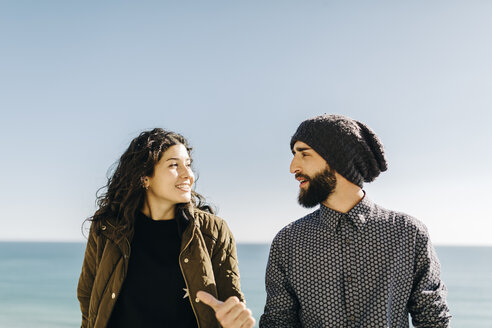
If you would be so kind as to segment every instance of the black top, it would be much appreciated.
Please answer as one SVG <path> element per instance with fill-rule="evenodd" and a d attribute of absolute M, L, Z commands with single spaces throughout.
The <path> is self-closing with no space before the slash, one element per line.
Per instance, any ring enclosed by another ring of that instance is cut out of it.
<path fill-rule="evenodd" d="M 193 311 L 179 264 L 179 257 L 181 241 L 181 237 L 178 232 L 178 224 L 176 219 L 155 221 L 138 211 L 135 222 L 135 231 L 131 246 L 131 252 L 127 275 L 107 327 L 187 327 L 197 327 L 196 319 Z"/>

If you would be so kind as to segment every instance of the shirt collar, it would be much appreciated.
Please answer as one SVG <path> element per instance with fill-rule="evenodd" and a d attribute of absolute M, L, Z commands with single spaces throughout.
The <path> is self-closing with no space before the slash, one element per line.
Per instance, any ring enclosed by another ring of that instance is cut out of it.
<path fill-rule="evenodd" d="M 334 232 L 336 231 L 342 217 L 347 217 L 349 221 L 353 223 L 358 230 L 362 229 L 370 217 L 374 204 L 367 196 L 364 191 L 364 196 L 349 212 L 345 213 L 339 212 L 328 207 L 322 204 L 320 206 L 320 212 L 319 216 L 322 222 L 326 224 L 330 230 Z"/>

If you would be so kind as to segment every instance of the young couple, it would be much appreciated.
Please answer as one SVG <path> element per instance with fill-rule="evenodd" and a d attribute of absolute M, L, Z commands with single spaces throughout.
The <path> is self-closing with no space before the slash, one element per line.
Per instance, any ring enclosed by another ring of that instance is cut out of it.
<path fill-rule="evenodd" d="M 371 182 L 387 167 L 382 145 L 373 131 L 363 123 L 341 115 L 323 115 L 303 121 L 289 142 L 293 157 L 289 170 L 300 183 L 298 202 L 305 207 L 321 206 L 316 211 L 290 224 L 279 232 L 272 243 L 266 274 L 267 299 L 259 327 L 409 327 L 409 312 L 415 327 L 448 327 L 450 317 L 446 302 L 446 289 L 440 278 L 439 263 L 424 225 L 414 218 L 403 213 L 387 210 L 373 203 L 362 189 L 364 182 Z M 240 288 L 235 241 L 228 227 L 193 189 L 194 176 L 191 166 L 191 148 L 181 135 L 159 129 L 140 133 L 122 155 L 115 171 L 108 181 L 106 193 L 98 199 L 99 207 L 93 217 L 77 292 L 82 312 L 82 327 L 253 327 L 255 323 Z"/>

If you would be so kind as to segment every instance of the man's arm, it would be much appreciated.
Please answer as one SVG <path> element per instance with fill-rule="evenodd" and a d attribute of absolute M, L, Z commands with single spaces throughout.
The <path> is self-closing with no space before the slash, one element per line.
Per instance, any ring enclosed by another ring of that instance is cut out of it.
<path fill-rule="evenodd" d="M 450 318 L 449 310 L 447 306 L 446 299 L 447 290 L 440 278 L 440 266 L 439 261 L 430 240 L 426 227 L 422 226 L 417 232 L 416 237 L 415 270 L 413 289 L 408 304 L 409 311 L 412 317 L 412 322 L 415 327 L 448 327 Z"/>
<path fill-rule="evenodd" d="M 298 316 L 299 304 L 296 296 L 291 287 L 287 272 L 290 245 L 287 236 L 287 229 L 284 229 L 276 236 L 271 245 L 265 280 L 266 285 L 267 299 L 263 314 L 260 320 L 260 328 L 267 328 L 280 327 L 284 328 L 293 327 L 301 327 Z"/>

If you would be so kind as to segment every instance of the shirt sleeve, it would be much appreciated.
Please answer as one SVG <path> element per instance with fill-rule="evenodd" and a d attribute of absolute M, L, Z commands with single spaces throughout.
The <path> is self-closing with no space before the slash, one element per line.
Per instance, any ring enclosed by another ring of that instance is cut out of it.
<path fill-rule="evenodd" d="M 82 314 L 82 322 L 81 327 L 87 327 L 88 323 L 88 318 L 89 306 L 91 295 L 96 269 L 96 252 L 97 248 L 95 238 L 95 234 L 91 226 L 90 230 L 83 263 L 81 272 L 77 288 L 77 296 L 79 301 Z"/>
<path fill-rule="evenodd" d="M 450 313 L 446 301 L 447 288 L 440 278 L 440 264 L 434 249 L 430 241 L 427 229 L 424 225 L 417 231 L 416 240 L 415 269 L 413 286 L 408 305 L 409 311 L 412 317 L 412 322 L 415 327 L 437 328 L 444 327 L 449 327 Z"/>
<path fill-rule="evenodd" d="M 267 297 L 265 308 L 259 324 L 260 328 L 283 327 L 281 328 L 294 327 L 302 327 L 298 316 L 299 306 L 299 302 L 290 284 L 288 276 L 288 261 L 290 249 L 290 245 L 287 234 L 287 229 L 284 229 L 276 236 L 271 245 L 265 280 Z"/>

